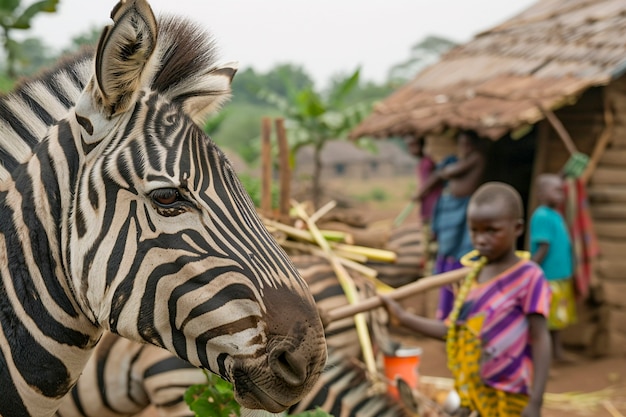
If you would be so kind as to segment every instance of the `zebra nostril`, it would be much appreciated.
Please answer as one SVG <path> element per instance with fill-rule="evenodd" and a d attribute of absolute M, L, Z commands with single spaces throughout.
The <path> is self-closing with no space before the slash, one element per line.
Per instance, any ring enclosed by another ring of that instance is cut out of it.
<path fill-rule="evenodd" d="M 296 387 L 305 383 L 307 379 L 307 367 L 308 361 L 296 353 L 291 352 L 277 347 L 272 353 L 270 357 L 270 367 L 276 376 L 284 380 L 286 384 Z"/>

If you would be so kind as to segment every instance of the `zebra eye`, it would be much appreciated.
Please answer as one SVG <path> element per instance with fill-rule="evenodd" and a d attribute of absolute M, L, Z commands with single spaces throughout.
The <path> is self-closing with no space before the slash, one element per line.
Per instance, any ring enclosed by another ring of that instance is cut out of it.
<path fill-rule="evenodd" d="M 150 196 L 155 204 L 163 208 L 169 208 L 179 201 L 184 200 L 177 189 L 173 188 L 164 188 L 162 189 L 158 189 L 151 192 Z"/>

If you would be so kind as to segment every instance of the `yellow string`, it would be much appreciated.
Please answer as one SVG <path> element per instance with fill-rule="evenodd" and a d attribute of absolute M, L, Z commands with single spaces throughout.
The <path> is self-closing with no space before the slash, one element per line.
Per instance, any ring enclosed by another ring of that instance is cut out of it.
<path fill-rule="evenodd" d="M 473 267 L 477 266 L 478 262 L 480 262 L 480 255 L 478 250 L 472 250 L 466 254 L 460 259 L 460 263 L 464 266 Z M 529 251 L 515 251 L 516 256 L 521 259 L 529 260 L 531 256 Z"/>

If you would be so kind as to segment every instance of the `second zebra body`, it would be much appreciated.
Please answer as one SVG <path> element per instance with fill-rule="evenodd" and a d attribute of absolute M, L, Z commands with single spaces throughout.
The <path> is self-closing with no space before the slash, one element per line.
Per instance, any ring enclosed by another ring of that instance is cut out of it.
<path fill-rule="evenodd" d="M 58 417 L 124 417 L 138 414 L 152 405 L 160 417 L 195 417 L 183 399 L 184 392 L 192 385 L 206 383 L 206 377 L 200 369 L 193 368 L 158 347 L 135 344 L 108 333 L 98 346 L 83 375 L 58 412 Z M 329 358 L 319 380 L 302 400 L 290 408 L 289 412 L 296 413 L 319 407 L 337 417 L 408 417 L 405 409 L 395 400 L 384 393 L 375 391 L 361 361 L 361 350 L 352 317 L 328 324 L 326 330 Z M 346 305 L 347 300 L 331 266 L 325 259 L 313 256 L 299 255 L 291 258 L 308 285 L 320 310 L 329 310 Z M 382 310 L 376 310 L 369 315 L 368 321 L 376 343 L 387 343 L 386 316 Z"/>

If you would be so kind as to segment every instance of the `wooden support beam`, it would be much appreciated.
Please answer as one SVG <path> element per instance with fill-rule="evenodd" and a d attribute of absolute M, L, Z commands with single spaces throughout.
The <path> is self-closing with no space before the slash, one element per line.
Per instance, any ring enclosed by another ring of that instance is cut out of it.
<path fill-rule="evenodd" d="M 537 103 L 538 107 L 545 116 L 548 121 L 554 129 L 559 137 L 562 141 L 571 156 L 579 152 L 578 151 L 571 137 L 561 122 L 551 110 L 544 108 L 539 104 Z"/>
<path fill-rule="evenodd" d="M 607 95 L 606 87 L 604 87 L 603 93 L 604 97 L 603 102 L 604 112 L 604 129 L 597 140 L 588 164 L 581 176 L 582 183 L 587 184 L 594 173 L 599 162 L 610 144 L 613 137 L 614 117 L 612 107 Z"/>

